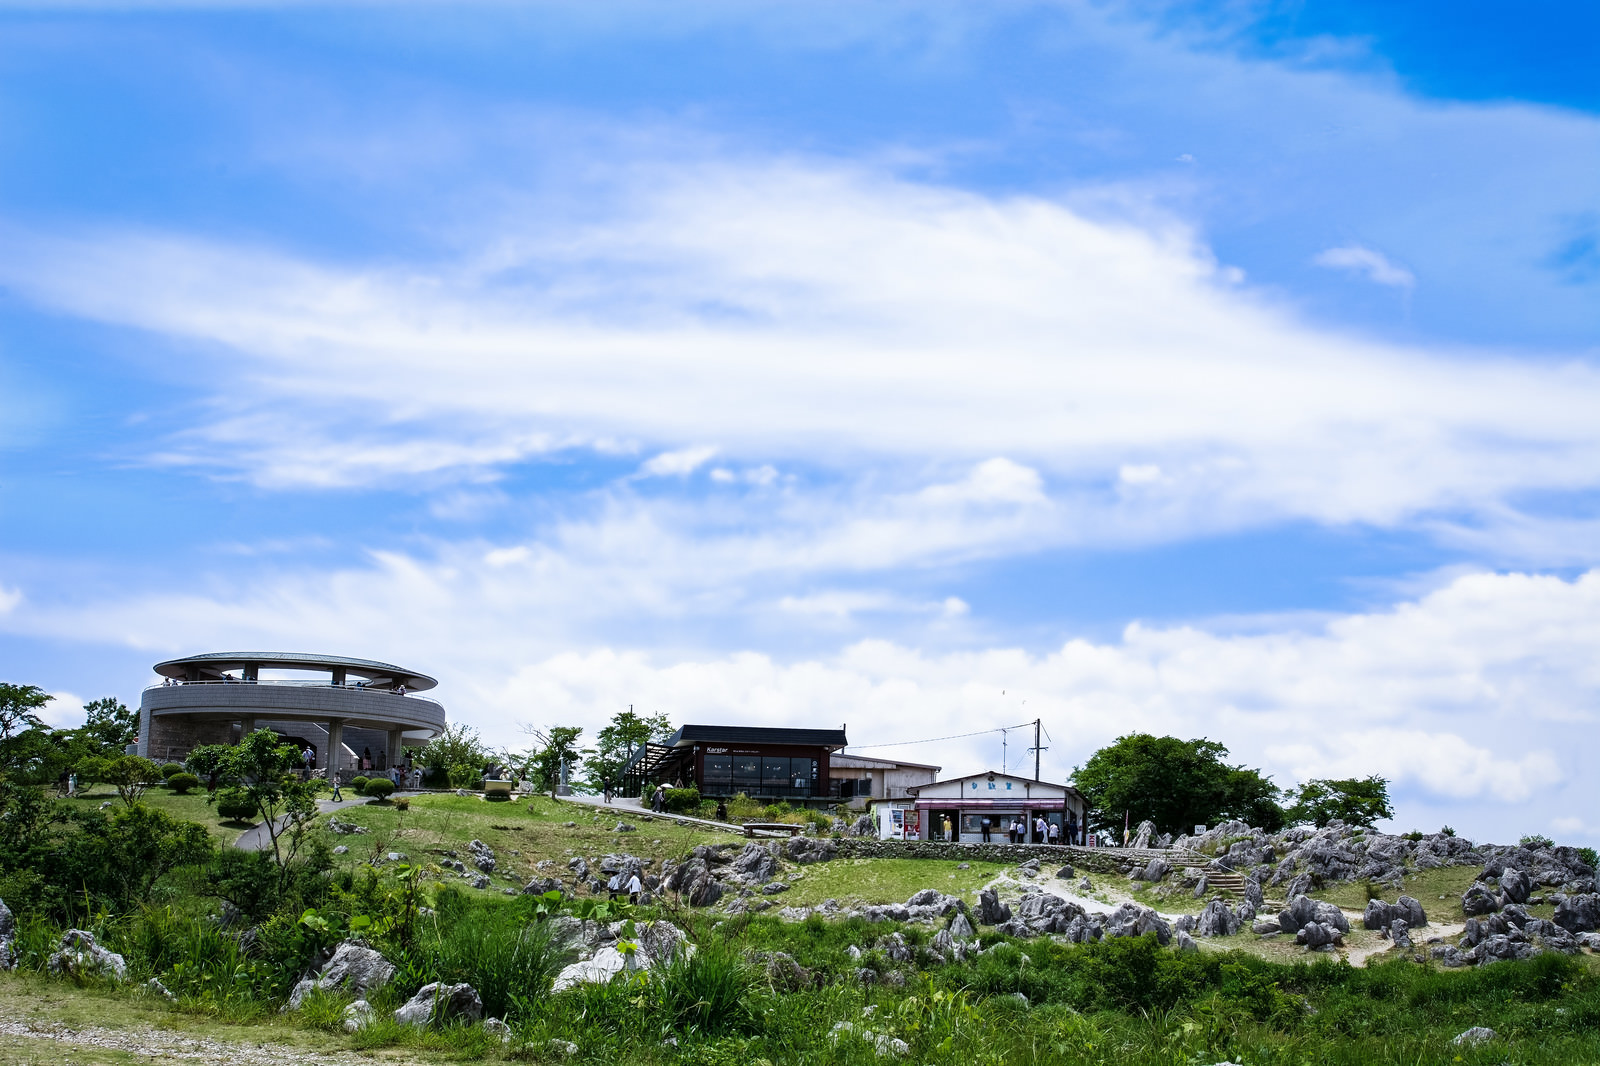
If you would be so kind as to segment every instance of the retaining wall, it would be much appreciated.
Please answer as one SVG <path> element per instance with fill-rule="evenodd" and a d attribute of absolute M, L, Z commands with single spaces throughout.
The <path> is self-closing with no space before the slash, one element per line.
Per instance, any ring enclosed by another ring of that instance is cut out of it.
<path fill-rule="evenodd" d="M 978 842 L 904 841 L 855 838 L 844 838 L 836 841 L 840 857 L 861 857 L 931 859 L 992 862 L 1012 865 L 1036 858 L 1052 872 L 1062 866 L 1120 875 L 1123 866 L 1134 860 L 1111 849 L 1094 849 L 1065 845 L 1012 844 L 1000 842 Z"/>

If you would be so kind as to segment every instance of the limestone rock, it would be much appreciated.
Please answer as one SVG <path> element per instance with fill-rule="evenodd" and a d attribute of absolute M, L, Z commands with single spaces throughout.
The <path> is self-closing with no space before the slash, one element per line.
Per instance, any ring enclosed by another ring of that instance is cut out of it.
<path fill-rule="evenodd" d="M 59 948 L 47 961 L 49 972 L 72 977 L 99 976 L 119 981 L 126 979 L 126 964 L 123 956 L 98 945 L 90 932 L 71 928 L 62 937 Z"/>
<path fill-rule="evenodd" d="M 575 856 L 567 862 L 568 870 L 571 870 L 579 881 L 587 881 L 589 877 L 589 869 L 587 860 L 580 856 Z"/>
<path fill-rule="evenodd" d="M 1273 918 L 1262 918 L 1255 921 L 1252 926 L 1252 932 L 1259 934 L 1274 934 L 1282 931 L 1278 920 Z"/>
<path fill-rule="evenodd" d="M 980 891 L 979 899 L 978 918 L 979 923 L 985 925 L 1000 925 L 1010 920 L 1012 916 L 1010 907 L 999 900 L 997 892 L 991 888 L 985 888 Z"/>
<path fill-rule="evenodd" d="M 480 840 L 474 838 L 467 846 L 474 866 L 485 874 L 493 873 L 496 867 L 496 857 L 494 851 Z"/>
<path fill-rule="evenodd" d="M 480 1021 L 483 1015 L 483 1005 L 480 997 L 470 984 L 462 983 L 451 985 L 435 982 L 424 986 L 405 1004 L 394 1012 L 395 1021 L 400 1024 L 422 1027 L 458 1020 L 473 1023 Z"/>
<path fill-rule="evenodd" d="M 288 1002 L 288 1010 L 298 1010 L 307 994 L 314 989 L 355 994 L 362 997 L 387 985 L 395 973 L 395 967 L 376 951 L 354 941 L 346 941 L 338 945 L 332 958 L 324 965 L 315 978 L 310 978 L 300 981 L 291 992 Z"/>
<path fill-rule="evenodd" d="M 1494 1039 L 1497 1035 L 1492 1028 L 1478 1026 L 1469 1029 L 1456 1036 L 1451 1042 L 1453 1046 L 1475 1047 L 1487 1041 Z"/>
<path fill-rule="evenodd" d="M 1446 968 L 1460 968 L 1468 965 L 1469 961 L 1457 947 L 1449 945 L 1436 945 L 1430 949 L 1430 957 Z"/>
<path fill-rule="evenodd" d="M 364 999 L 358 999 L 347 1005 L 343 1013 L 343 1028 L 348 1032 L 356 1032 L 372 1024 L 375 1016 L 373 1009 L 368 1001 Z"/>
<path fill-rule="evenodd" d="M 1316 921 L 1312 921 L 1301 927 L 1296 934 L 1296 942 L 1313 949 L 1342 943 L 1342 932 L 1335 927 Z"/>
<path fill-rule="evenodd" d="M 948 927 L 948 931 L 952 937 L 958 940 L 969 940 L 976 936 L 976 931 L 973 926 L 965 911 L 960 911 L 955 916 Z"/>
<path fill-rule="evenodd" d="M 823 838 L 792 837 L 786 842 L 785 853 L 790 860 L 803 865 L 829 861 L 837 857 L 837 846 L 831 839 Z"/>
<path fill-rule="evenodd" d="M 1149 848 L 1152 835 L 1156 832 L 1156 825 L 1151 820 L 1145 820 L 1138 824 L 1133 847 L 1139 849 Z"/>
<path fill-rule="evenodd" d="M 1171 925 L 1152 909 L 1129 901 L 1124 903 L 1105 918 L 1105 935 L 1109 937 L 1138 936 L 1153 932 L 1162 945 L 1169 944 L 1172 934 Z"/>
<path fill-rule="evenodd" d="M 687 898 L 691 906 L 704 907 L 715 903 L 722 897 L 723 890 L 704 859 L 692 857 L 673 869 L 663 882 L 664 888 L 681 894 Z"/>
<path fill-rule="evenodd" d="M 490 1017 L 484 1020 L 482 1027 L 485 1033 L 498 1037 L 502 1044 L 510 1043 L 512 1039 L 512 1032 L 510 1026 L 499 1018 Z"/>
<path fill-rule="evenodd" d="M 5 905 L 3 900 L 0 900 L 0 972 L 15 969 L 17 954 L 15 946 L 16 926 L 14 915 Z"/>
<path fill-rule="evenodd" d="M 1196 921 L 1195 932 L 1203 937 L 1231 936 L 1239 931 L 1242 924 L 1238 916 L 1220 900 L 1213 899 L 1204 909 Z"/>
<path fill-rule="evenodd" d="M 1500 876 L 1501 893 L 1503 902 L 1516 903 L 1526 903 L 1531 893 L 1532 885 L 1528 875 L 1512 867 L 1505 867 Z"/>
<path fill-rule="evenodd" d="M 1138 879 L 1150 882 L 1160 882 L 1172 871 L 1171 865 L 1164 859 L 1159 856 L 1151 859 L 1142 872 L 1136 873 Z"/>
<path fill-rule="evenodd" d="M 1176 943 L 1178 951 L 1198 951 L 1198 945 L 1192 937 L 1185 931 L 1179 931 L 1176 935 Z"/>
<path fill-rule="evenodd" d="M 1475 882 L 1462 894 L 1461 903 L 1463 913 L 1469 916 L 1489 914 L 1499 909 L 1501 905 L 1500 899 L 1481 882 Z"/>
<path fill-rule="evenodd" d="M 1408 932 L 1408 925 L 1405 919 L 1398 917 L 1392 920 L 1388 931 L 1395 947 L 1401 950 L 1410 950 L 1413 945 Z"/>
<path fill-rule="evenodd" d="M 1572 933 L 1588 932 L 1600 929 L 1600 894 L 1586 894 L 1566 896 L 1556 907 L 1553 920 L 1558 925 Z M 5 935 L 0 931 L 0 940 Z"/>
<path fill-rule="evenodd" d="M 778 859 L 769 848 L 759 843 L 751 842 L 736 856 L 731 864 L 731 869 L 734 876 L 743 883 L 750 885 L 760 885 L 773 881 L 779 870 Z"/>

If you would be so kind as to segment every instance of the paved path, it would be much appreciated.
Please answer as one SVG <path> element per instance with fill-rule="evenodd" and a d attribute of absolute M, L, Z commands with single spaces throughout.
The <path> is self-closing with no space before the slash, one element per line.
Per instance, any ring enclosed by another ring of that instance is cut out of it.
<path fill-rule="evenodd" d="M 267 830 L 267 823 L 263 822 L 244 831 L 234 842 L 234 847 L 249 851 L 264 850 L 271 847 L 271 838 Z M 336 802 L 329 800 L 317 800 L 319 814 L 354 806 L 364 806 L 370 801 L 366 798 L 358 798 Z M 281 824 L 285 819 L 286 815 L 276 820 Z"/>
<path fill-rule="evenodd" d="M 595 807 L 622 815 L 660 819 L 717 831 L 722 831 L 744 835 L 744 826 L 684 815 L 650 811 L 644 808 L 640 798 L 614 797 L 608 804 L 601 795 L 573 795 L 561 797 L 562 801 Z"/>

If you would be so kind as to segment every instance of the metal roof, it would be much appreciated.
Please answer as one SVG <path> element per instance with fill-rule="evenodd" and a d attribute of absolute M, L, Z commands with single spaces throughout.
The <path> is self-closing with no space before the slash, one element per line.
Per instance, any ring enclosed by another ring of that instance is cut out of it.
<path fill-rule="evenodd" d="M 848 745 L 845 729 L 817 729 L 772 727 L 694 725 L 685 725 L 660 743 L 667 747 L 685 747 L 697 743 L 772 744 L 825 747 L 834 750 Z"/>
<path fill-rule="evenodd" d="M 247 664 L 262 667 L 281 667 L 295 669 L 331 671 L 337 667 L 365 679 L 386 679 L 418 691 L 435 688 L 438 683 L 434 677 L 384 662 L 343 656 L 296 652 L 216 652 L 162 661 L 152 668 L 159 675 L 181 679 L 186 676 L 188 667 L 198 667 L 204 672 L 219 676 L 230 669 L 243 669 Z"/>
<path fill-rule="evenodd" d="M 889 759 L 859 755 L 845 751 L 836 752 L 832 759 L 833 765 L 839 765 L 839 760 L 850 760 L 856 763 L 887 767 L 904 767 L 937 771 L 943 770 L 941 765 L 925 764 L 895 759 Z"/>

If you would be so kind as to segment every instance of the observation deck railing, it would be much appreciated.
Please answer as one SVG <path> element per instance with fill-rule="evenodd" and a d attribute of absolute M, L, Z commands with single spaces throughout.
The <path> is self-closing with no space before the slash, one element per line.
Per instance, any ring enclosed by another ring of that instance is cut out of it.
<path fill-rule="evenodd" d="M 145 691 L 169 691 L 203 686 L 222 687 L 235 689 L 252 686 L 288 687 L 327 690 L 389 698 L 401 698 L 431 705 L 443 713 L 444 708 L 439 702 L 425 697 L 387 687 L 371 686 L 348 682 L 342 685 L 327 681 L 288 679 L 247 679 L 183 681 L 173 679 L 166 683 L 157 683 L 146 686 Z"/>

